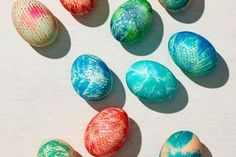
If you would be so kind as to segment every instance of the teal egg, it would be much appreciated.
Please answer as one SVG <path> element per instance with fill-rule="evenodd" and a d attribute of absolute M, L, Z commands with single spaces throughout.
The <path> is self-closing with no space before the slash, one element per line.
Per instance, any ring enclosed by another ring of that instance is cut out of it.
<path fill-rule="evenodd" d="M 178 12 L 183 10 L 187 8 L 191 2 L 191 0 L 159 0 L 159 1 L 165 9 L 166 9 L 171 12 Z"/>
<path fill-rule="evenodd" d="M 173 134 L 167 139 L 162 148 L 160 153 L 159 157 L 201 157 L 202 151 L 202 145 L 198 137 L 193 133 L 189 131 L 180 131 Z"/>
<path fill-rule="evenodd" d="M 195 33 L 191 32 L 180 32 L 175 34 L 170 38 L 168 46 L 169 52 L 172 58 L 179 68 L 187 74 L 191 75 L 192 76 L 203 76 L 207 75 L 213 71 L 216 65 L 217 59 L 217 53 L 215 49 L 209 41 L 203 37 Z"/>
<path fill-rule="evenodd" d="M 134 95 L 143 100 L 147 100 L 153 102 L 161 102 L 170 99 L 177 92 L 178 86 L 178 82 L 177 80 L 170 70 L 168 69 L 163 65 L 159 63 L 152 61 L 145 60 L 143 61 L 139 61 L 133 64 L 129 69 L 126 75 L 126 82 L 128 87 Z"/>
<path fill-rule="evenodd" d="M 152 8 L 150 4 L 147 0 L 128 0 L 117 8 L 112 17 L 110 24 L 110 28 L 113 35 L 117 40 L 123 43 L 133 43 L 142 39 L 147 33 L 150 29 L 153 19 L 153 15 Z"/>

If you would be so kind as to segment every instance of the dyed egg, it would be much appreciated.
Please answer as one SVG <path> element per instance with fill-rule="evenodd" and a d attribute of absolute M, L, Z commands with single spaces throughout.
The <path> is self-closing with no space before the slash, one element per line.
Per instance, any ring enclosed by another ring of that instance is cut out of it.
<path fill-rule="evenodd" d="M 70 146 L 65 142 L 61 140 L 51 140 L 47 142 L 41 146 L 38 152 L 38 157 L 77 157 L 77 153 L 75 152 L 71 146 Z"/>
<path fill-rule="evenodd" d="M 169 52 L 171 56 L 174 61 L 180 68 L 182 70 L 186 73 L 193 76 L 204 76 L 212 72 L 214 69 L 216 65 L 217 59 L 217 54 L 215 49 L 208 40 L 207 40 L 201 36 L 192 32 L 180 32 L 175 34 L 170 38 L 168 46 Z"/>
<path fill-rule="evenodd" d="M 65 8 L 66 9 L 74 15 L 84 15 L 90 12 L 95 6 L 95 0 L 60 0 L 62 4 Z"/>
<path fill-rule="evenodd" d="M 86 129 L 84 139 L 85 144 L 86 148 L 91 155 L 99 157 L 104 156 L 109 156 L 113 154 L 119 150 L 122 147 L 126 140 L 128 136 L 129 124 L 129 120 L 128 116 L 126 112 L 119 108 L 107 108 L 99 113 L 91 120 Z"/>
<path fill-rule="evenodd" d="M 160 153 L 159 157 L 201 157 L 202 151 L 202 145 L 200 141 L 196 135 L 189 131 L 179 131 L 170 136 L 165 143 Z"/>
<path fill-rule="evenodd" d="M 165 9 L 166 9 L 171 12 L 177 12 L 182 11 L 188 7 L 191 2 L 191 0 L 159 0 L 159 1 Z"/>
<path fill-rule="evenodd" d="M 14 3 L 12 11 L 12 18 L 14 25 L 16 29 L 23 39 L 29 43 L 31 45 L 37 47 L 44 47 L 49 45 L 56 39 L 58 32 L 58 26 L 57 21 L 53 14 L 48 10 L 48 8 L 38 1 L 36 0 L 18 0 Z"/>
<path fill-rule="evenodd" d="M 153 17 L 152 8 L 150 4 L 147 0 L 128 0 L 119 7 L 116 10 L 113 15 L 111 21 L 110 28 L 113 35 L 118 41 L 125 43 L 132 43 L 137 41 L 143 38 L 147 33 L 150 29 L 151 23 L 152 25 Z"/>
<path fill-rule="evenodd" d="M 112 88 L 113 84 L 113 78 L 112 73 L 111 71 L 103 61 L 97 57 L 92 55 L 85 54 L 78 57 L 74 62 L 72 66 L 71 74 L 71 78 L 73 86 L 76 91 L 80 96 L 86 100 L 91 101 L 101 100 L 109 94 Z"/>
<path fill-rule="evenodd" d="M 152 61 L 139 61 L 135 63 L 129 68 L 129 69 L 126 75 L 126 82 L 128 87 L 134 95 L 135 95 L 139 98 L 145 100 L 157 102 L 161 102 L 169 99 L 173 96 L 174 96 L 177 91 L 178 87 L 178 82 L 174 75 L 173 75 L 171 71 L 164 66 L 156 62 Z"/>

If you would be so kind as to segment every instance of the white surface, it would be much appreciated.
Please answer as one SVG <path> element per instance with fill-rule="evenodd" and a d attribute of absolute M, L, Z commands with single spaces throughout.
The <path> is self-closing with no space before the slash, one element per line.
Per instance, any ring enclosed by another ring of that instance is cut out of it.
<path fill-rule="evenodd" d="M 133 55 L 125 50 L 111 35 L 109 25 L 111 16 L 114 11 L 124 0 L 109 0 L 106 7 L 106 0 L 99 0 L 99 7 L 96 16 L 90 17 L 89 21 L 78 22 L 65 10 L 57 0 L 41 0 L 65 26 L 70 36 L 63 32 L 55 46 L 40 51 L 51 51 L 46 57 L 41 55 L 21 39 L 14 27 L 11 20 L 11 7 L 14 0 L 2 0 L 0 7 L 1 12 L 0 19 L 0 50 L 1 54 L 0 61 L 0 137 L 1 141 L 0 150 L 0 156 L 25 157 L 35 156 L 39 147 L 43 141 L 53 138 L 60 138 L 66 140 L 84 157 L 89 157 L 83 144 L 83 135 L 87 124 L 97 111 L 78 96 L 71 86 L 70 77 L 71 64 L 77 56 L 83 53 L 89 53 L 97 55 L 105 61 L 121 80 L 125 89 L 125 95 L 119 82 L 111 98 L 101 103 L 113 105 L 120 105 L 127 111 L 130 117 L 136 121 L 137 125 L 133 125 L 129 141 L 116 157 L 157 157 L 164 141 L 172 133 L 179 130 L 186 129 L 195 132 L 212 153 L 204 152 L 204 157 L 235 157 L 236 137 L 236 97 L 235 93 L 236 87 L 236 57 L 235 53 L 236 35 L 236 18 L 236 0 L 194 0 L 193 9 L 183 13 L 182 18 L 187 18 L 181 22 L 171 17 L 161 6 L 157 0 L 150 0 L 154 10 L 158 12 L 163 21 L 164 35 L 159 47 L 151 54 L 144 56 Z M 125 74 L 131 63 L 143 59 L 149 59 L 158 61 L 170 68 L 186 89 L 188 97 L 182 89 L 178 98 L 169 103 L 174 107 L 161 107 L 158 112 L 143 105 L 128 89 L 124 80 Z M 217 71 L 211 76 L 202 80 L 203 86 L 195 83 L 183 74 L 173 62 L 167 52 L 167 42 L 172 33 L 183 30 L 191 30 L 203 35 L 209 39 L 224 59 L 227 66 L 221 62 Z M 154 36 L 160 37 L 161 26 L 157 16 L 152 31 L 147 38 L 146 48 L 152 51 L 158 44 Z M 188 101 L 187 105 L 181 110 L 175 105 L 183 106 Z M 69 50 L 68 54 L 62 54 L 63 50 Z M 101 25 L 108 14 L 109 10 L 109 18 Z M 218 88 L 209 88 L 205 86 L 216 87 Z M 165 113 L 166 111 L 175 113 Z M 201 9 L 203 13 L 201 17 Z"/>

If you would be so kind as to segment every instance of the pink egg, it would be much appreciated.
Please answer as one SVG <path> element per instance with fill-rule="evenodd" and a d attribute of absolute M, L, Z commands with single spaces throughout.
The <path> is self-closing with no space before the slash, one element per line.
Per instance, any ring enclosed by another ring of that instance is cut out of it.
<path fill-rule="evenodd" d="M 38 1 L 36 0 L 17 0 L 14 4 L 12 10 L 12 18 L 15 28 L 25 41 L 26 41 L 31 45 L 37 47 L 44 47 L 49 45 L 56 39 L 58 30 L 58 26 L 57 21 L 53 14 L 50 12 L 48 8 Z"/>
<path fill-rule="evenodd" d="M 85 132 L 84 141 L 86 148 L 90 154 L 97 157 L 108 156 L 112 155 L 116 152 L 122 147 L 126 140 L 128 136 L 129 124 L 129 119 L 127 113 L 123 110 L 119 108 L 109 108 L 102 111 L 95 116 L 89 123 Z"/>
<path fill-rule="evenodd" d="M 95 6 L 95 0 L 60 0 L 63 6 L 70 12 L 72 13 L 70 14 L 79 15 L 84 15 L 90 12 Z"/>

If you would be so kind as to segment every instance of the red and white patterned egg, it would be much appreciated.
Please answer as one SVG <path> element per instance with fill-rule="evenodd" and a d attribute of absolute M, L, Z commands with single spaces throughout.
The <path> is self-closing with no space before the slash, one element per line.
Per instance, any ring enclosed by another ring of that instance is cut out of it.
<path fill-rule="evenodd" d="M 89 13 L 95 6 L 95 0 L 60 0 L 63 6 L 70 12 L 72 13 L 70 14 L 77 15 L 84 15 Z"/>
<path fill-rule="evenodd" d="M 57 20 L 51 12 L 50 12 L 48 8 L 38 1 L 36 0 L 17 0 L 14 4 L 12 10 L 12 19 L 15 27 L 17 31 L 22 37 L 25 41 L 26 41 L 31 45 L 37 47 L 44 47 L 49 45 L 55 40 L 57 36 L 58 28 Z"/>
<path fill-rule="evenodd" d="M 129 118 L 126 112 L 122 109 L 113 107 L 114 108 L 108 108 L 104 110 L 99 113 L 91 120 L 86 129 L 84 138 L 85 146 L 89 153 L 94 156 L 99 157 L 105 156 L 109 156 L 113 154 L 119 150 L 122 147 L 126 140 L 128 136 L 129 126 Z"/>

